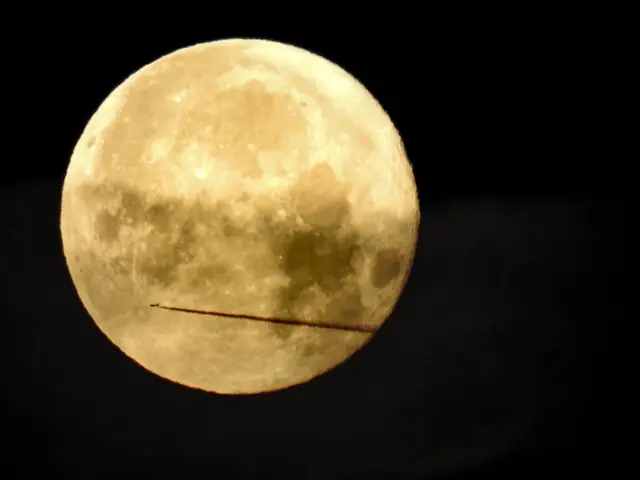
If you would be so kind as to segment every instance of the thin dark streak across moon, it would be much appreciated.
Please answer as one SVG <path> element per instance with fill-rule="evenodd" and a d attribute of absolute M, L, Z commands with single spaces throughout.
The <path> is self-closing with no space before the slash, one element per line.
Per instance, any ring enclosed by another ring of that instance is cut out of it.
<path fill-rule="evenodd" d="M 245 314 L 236 314 L 213 311 L 206 311 L 182 308 L 165 306 L 155 303 L 149 307 L 160 308 L 167 310 L 183 312 L 204 315 L 216 316 L 228 318 L 244 319 L 269 323 L 311 327 L 312 328 L 317 328 L 338 330 L 365 333 L 374 333 L 378 328 L 368 325 L 353 325 L 315 322 L 305 322 L 300 320 L 275 318 L 258 316 Z"/>

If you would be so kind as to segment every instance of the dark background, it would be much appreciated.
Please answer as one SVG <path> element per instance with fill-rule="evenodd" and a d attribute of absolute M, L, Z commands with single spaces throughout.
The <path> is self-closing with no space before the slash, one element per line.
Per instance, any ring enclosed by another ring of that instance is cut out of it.
<path fill-rule="evenodd" d="M 200 12 L 152 17 L 125 13 L 108 17 L 105 12 L 32 14 L 4 21 L 19 27 L 10 56 L 15 87 L 4 92 L 19 106 L 6 120 L 12 125 L 7 142 L 16 146 L 3 160 L 0 209 L 3 220 L 1 293 L 5 364 L 7 459 L 26 472 L 43 466 L 68 478 L 213 477 L 277 474 L 285 478 L 482 478 L 537 478 L 542 475 L 592 472 L 605 461 L 608 442 L 597 434 L 602 392 L 607 390 L 610 329 L 622 313 L 614 294 L 622 260 L 623 216 L 610 159 L 604 157 L 593 124 L 597 103 L 594 58 L 601 54 L 594 24 L 584 25 L 578 14 L 471 11 L 386 13 L 375 20 L 325 20 L 304 9 L 282 13 L 276 23 L 253 11 L 254 22 Z M 329 58 L 357 77 L 379 99 L 403 137 L 418 182 L 422 219 L 413 273 L 394 313 L 369 345 L 345 364 L 310 383 L 279 392 L 247 397 L 220 396 L 184 388 L 155 376 L 128 359 L 99 332 L 77 298 L 64 262 L 58 228 L 61 187 L 71 152 L 86 122 L 109 92 L 135 70 L 164 54 L 194 43 L 228 37 L 258 37 L 293 43 Z"/>

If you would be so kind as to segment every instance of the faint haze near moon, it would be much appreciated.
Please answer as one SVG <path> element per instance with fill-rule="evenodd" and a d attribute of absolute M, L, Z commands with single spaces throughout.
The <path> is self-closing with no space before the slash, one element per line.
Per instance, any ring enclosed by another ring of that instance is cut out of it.
<path fill-rule="evenodd" d="M 215 446 L 234 462 L 250 452 L 258 463 L 288 455 L 313 464 L 317 450 L 336 456 L 337 452 L 368 451 L 368 458 L 344 456 L 344 462 L 363 469 L 411 464 L 422 471 L 445 470 L 482 461 L 518 449 L 560 447 L 575 441 L 574 423 L 588 421 L 576 405 L 589 390 L 582 382 L 592 374 L 583 370 L 598 342 L 587 333 L 611 273 L 611 254 L 616 251 L 616 223 L 595 221 L 602 210 L 587 202 L 549 199 L 513 201 L 452 200 L 425 205 L 413 273 L 390 321 L 368 347 L 341 368 L 299 390 L 278 393 L 273 402 L 206 403 L 140 369 L 118 353 L 90 321 L 77 298 L 61 254 L 57 223 L 61 181 L 39 181 L 2 190 L 0 208 L 6 223 L 4 264 L 11 277 L 2 293 L 10 321 L 6 332 L 14 357 L 10 365 L 21 384 L 14 392 L 17 416 L 43 419 L 42 429 L 55 428 L 56 453 L 62 459 L 76 451 L 78 438 L 91 437 L 91 448 L 72 460 L 84 465 L 122 460 L 122 468 L 130 465 L 140 438 L 161 450 L 205 461 Z M 302 445 L 298 436 L 304 431 L 318 434 Z M 277 446 L 265 441 L 278 431 L 280 440 Z"/>

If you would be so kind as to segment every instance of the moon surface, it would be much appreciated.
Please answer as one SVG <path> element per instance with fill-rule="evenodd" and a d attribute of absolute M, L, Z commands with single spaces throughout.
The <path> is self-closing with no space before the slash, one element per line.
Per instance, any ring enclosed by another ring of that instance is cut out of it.
<path fill-rule="evenodd" d="M 73 152 L 63 186 L 60 226 L 67 265 L 80 299 L 100 330 L 128 356 L 153 373 L 182 385 L 225 394 L 247 394 L 281 389 L 310 380 L 343 362 L 371 339 L 372 333 L 267 322 L 154 308 L 152 304 L 241 315 L 294 319 L 299 322 L 379 327 L 393 310 L 412 267 L 420 213 L 414 177 L 401 140 L 389 117 L 371 94 L 354 77 L 326 59 L 296 47 L 266 40 L 233 39 L 200 44 L 175 51 L 143 67 L 114 89 L 90 119 Z"/>

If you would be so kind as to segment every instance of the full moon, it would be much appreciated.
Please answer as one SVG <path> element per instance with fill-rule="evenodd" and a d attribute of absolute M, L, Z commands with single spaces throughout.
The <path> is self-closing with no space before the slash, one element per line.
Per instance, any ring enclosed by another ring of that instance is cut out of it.
<path fill-rule="evenodd" d="M 412 170 L 397 130 L 379 103 L 355 78 L 330 61 L 297 47 L 267 40 L 233 39 L 200 44 L 178 50 L 139 69 L 113 90 L 89 120 L 74 149 L 63 185 L 60 227 L 66 261 L 78 296 L 101 332 L 126 355 L 151 372 L 181 385 L 224 394 L 248 394 L 282 389 L 311 380 L 345 361 L 366 343 L 394 309 L 413 264 L 419 218 L 418 196 Z"/>

